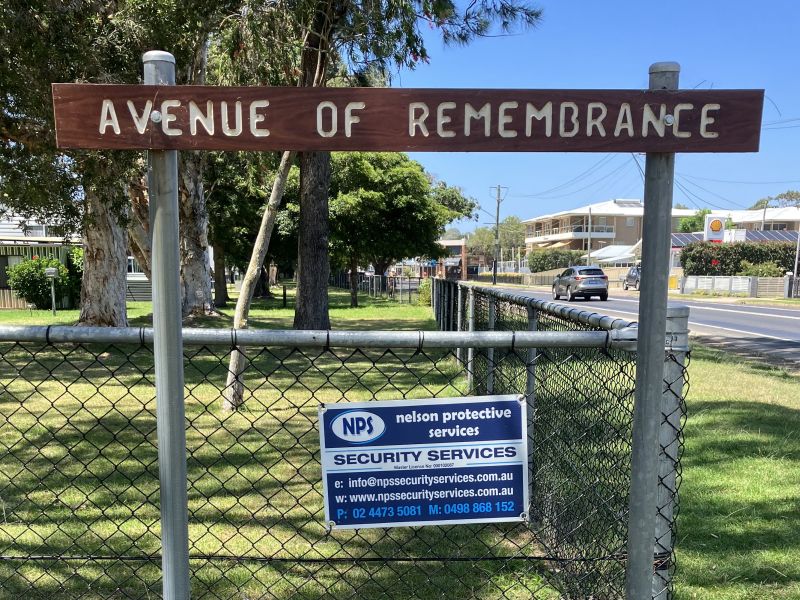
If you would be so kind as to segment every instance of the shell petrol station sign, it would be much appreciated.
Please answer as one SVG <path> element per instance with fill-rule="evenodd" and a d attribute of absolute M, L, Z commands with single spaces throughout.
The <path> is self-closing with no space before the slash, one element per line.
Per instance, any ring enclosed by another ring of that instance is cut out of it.
<path fill-rule="evenodd" d="M 711 215 L 705 215 L 704 232 L 704 241 L 707 241 L 717 243 L 722 243 L 724 239 L 725 225 L 723 218 Z"/>

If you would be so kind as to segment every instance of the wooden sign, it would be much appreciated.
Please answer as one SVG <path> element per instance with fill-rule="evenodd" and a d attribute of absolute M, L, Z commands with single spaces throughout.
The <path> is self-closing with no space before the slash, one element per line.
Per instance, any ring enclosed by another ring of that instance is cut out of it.
<path fill-rule="evenodd" d="M 58 148 L 115 149 L 401 151 L 682 152 L 745 152 L 758 151 L 764 90 L 695 90 L 663 91 L 612 90 L 503 90 L 360 88 L 240 87 L 52 84 Z"/>

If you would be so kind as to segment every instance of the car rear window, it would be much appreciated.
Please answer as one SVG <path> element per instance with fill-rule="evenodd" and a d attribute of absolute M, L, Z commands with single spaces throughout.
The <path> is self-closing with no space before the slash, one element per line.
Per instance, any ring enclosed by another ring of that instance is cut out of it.
<path fill-rule="evenodd" d="M 604 275 L 604 273 L 602 269 L 596 268 L 589 268 L 585 269 L 581 269 L 580 272 L 583 275 Z"/>

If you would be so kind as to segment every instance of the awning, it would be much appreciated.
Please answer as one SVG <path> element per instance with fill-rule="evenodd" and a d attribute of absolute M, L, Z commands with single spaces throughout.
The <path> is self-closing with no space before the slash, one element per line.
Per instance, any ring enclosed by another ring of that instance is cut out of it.
<path fill-rule="evenodd" d="M 557 248 L 561 247 L 568 246 L 570 242 L 564 241 L 558 241 L 560 242 L 556 242 L 550 246 L 548 247 L 551 248 Z"/>
<path fill-rule="evenodd" d="M 444 263 L 445 267 L 447 267 L 460 266 L 461 262 L 461 258 L 446 258 L 445 260 L 444 258 Z"/>

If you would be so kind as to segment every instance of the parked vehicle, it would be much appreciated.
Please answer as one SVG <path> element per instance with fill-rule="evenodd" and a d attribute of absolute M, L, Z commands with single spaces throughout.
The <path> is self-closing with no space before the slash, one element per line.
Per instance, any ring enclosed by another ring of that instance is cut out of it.
<path fill-rule="evenodd" d="M 627 272 L 623 281 L 623 289 L 627 290 L 632 287 L 633 289 L 638 291 L 640 289 L 641 273 L 641 266 L 635 266 L 630 268 L 628 272 Z"/>
<path fill-rule="evenodd" d="M 600 267 L 594 266 L 576 266 L 568 268 L 554 279 L 552 290 L 553 300 L 559 300 L 563 294 L 570 302 L 580 296 L 588 299 L 592 296 L 598 296 L 602 302 L 608 300 L 608 278 Z"/>

